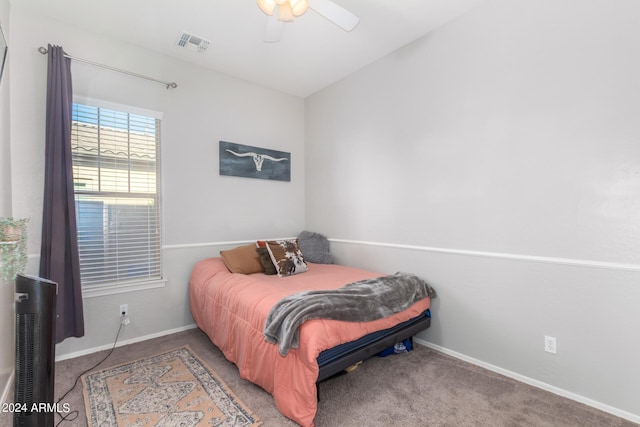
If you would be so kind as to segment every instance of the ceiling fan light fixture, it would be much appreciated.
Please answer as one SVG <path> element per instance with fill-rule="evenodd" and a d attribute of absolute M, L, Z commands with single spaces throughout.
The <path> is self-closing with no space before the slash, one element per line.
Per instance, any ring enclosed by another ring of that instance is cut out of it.
<path fill-rule="evenodd" d="M 343 30 L 348 32 L 353 30 L 358 24 L 360 20 L 358 16 L 338 5 L 332 0 L 313 0 L 312 8 L 309 5 L 309 0 L 257 0 L 258 6 L 271 18 L 267 20 L 266 33 L 263 41 L 267 43 L 274 43 L 279 41 L 283 26 L 282 22 L 293 22 L 295 17 L 301 16 L 310 8 Z"/>
<path fill-rule="evenodd" d="M 291 5 L 288 1 L 287 1 L 279 5 L 278 6 L 278 19 L 279 21 L 288 22 L 293 22 L 294 18 L 294 16 Z"/>
<path fill-rule="evenodd" d="M 291 7 L 292 13 L 295 17 L 298 17 L 302 15 L 307 11 L 309 7 L 308 0 L 289 0 L 289 3 Z"/>
<path fill-rule="evenodd" d="M 260 9 L 266 14 L 270 16 L 273 15 L 276 4 L 276 0 L 257 0 L 257 3 Z"/>

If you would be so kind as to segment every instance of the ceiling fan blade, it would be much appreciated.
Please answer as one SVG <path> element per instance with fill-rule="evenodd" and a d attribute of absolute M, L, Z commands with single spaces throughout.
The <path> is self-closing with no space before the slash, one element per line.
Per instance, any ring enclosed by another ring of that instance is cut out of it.
<path fill-rule="evenodd" d="M 314 10 L 333 23 L 346 31 L 352 31 L 358 24 L 360 20 L 359 17 L 330 0 L 313 0 L 309 2 L 309 7 Z"/>
<path fill-rule="evenodd" d="M 266 43 L 276 43 L 280 41 L 283 29 L 283 21 L 278 20 L 278 16 L 275 11 L 271 16 L 268 17 L 265 30 L 265 34 L 263 40 Z"/>

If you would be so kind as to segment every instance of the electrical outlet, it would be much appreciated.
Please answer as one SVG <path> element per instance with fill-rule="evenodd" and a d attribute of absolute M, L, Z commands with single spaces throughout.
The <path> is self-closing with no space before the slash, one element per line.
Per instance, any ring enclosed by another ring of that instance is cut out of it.
<path fill-rule="evenodd" d="M 127 316 L 129 315 L 128 308 L 128 304 L 121 304 L 120 307 L 119 315 L 120 317 Z"/>
<path fill-rule="evenodd" d="M 554 354 L 558 353 L 557 352 L 557 342 L 555 337 L 548 336 L 544 336 L 544 347 L 545 351 Z"/>

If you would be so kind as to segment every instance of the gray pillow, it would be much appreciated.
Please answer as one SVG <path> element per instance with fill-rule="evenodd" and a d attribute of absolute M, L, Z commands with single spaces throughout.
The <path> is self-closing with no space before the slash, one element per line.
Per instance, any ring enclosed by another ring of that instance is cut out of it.
<path fill-rule="evenodd" d="M 329 241 L 324 235 L 317 233 L 306 231 L 302 231 L 298 237 L 298 243 L 305 260 L 313 263 L 328 264 L 333 264 L 333 258 L 329 251 Z"/>

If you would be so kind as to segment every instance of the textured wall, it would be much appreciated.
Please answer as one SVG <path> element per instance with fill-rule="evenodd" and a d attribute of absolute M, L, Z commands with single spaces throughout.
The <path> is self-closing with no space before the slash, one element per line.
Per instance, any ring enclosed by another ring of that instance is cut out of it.
<path fill-rule="evenodd" d="M 329 235 L 342 261 L 388 272 L 414 270 L 433 282 L 441 296 L 435 303 L 435 323 L 423 338 L 442 347 L 498 367 L 640 417 L 637 389 L 640 372 L 627 370 L 640 358 L 640 341 L 633 338 L 640 326 L 635 303 L 640 297 L 640 155 L 638 115 L 640 111 L 640 59 L 634 54 L 640 42 L 640 4 L 633 1 L 485 1 L 469 14 L 306 99 L 307 168 L 307 228 Z M 558 354 L 553 356 L 543 351 L 543 336 L 557 336 Z"/>

